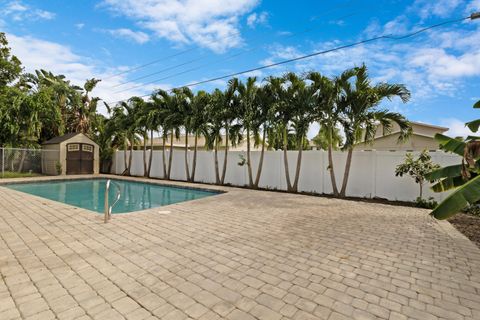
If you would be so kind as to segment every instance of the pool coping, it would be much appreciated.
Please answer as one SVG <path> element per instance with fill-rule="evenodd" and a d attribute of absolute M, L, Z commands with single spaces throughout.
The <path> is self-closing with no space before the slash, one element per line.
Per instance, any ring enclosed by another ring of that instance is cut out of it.
<path fill-rule="evenodd" d="M 110 174 L 96 174 L 94 175 L 76 175 L 46 176 L 30 177 L 12 178 L 0 179 L 0 186 L 16 184 L 23 184 L 43 182 L 57 182 L 66 181 L 108 179 L 112 180 L 125 181 L 138 182 L 169 187 L 176 188 L 180 188 L 210 192 L 219 194 L 228 192 L 224 186 L 215 186 L 213 185 L 206 188 L 204 184 L 200 184 L 193 182 L 186 182 L 154 178 L 131 176 L 122 176 Z"/>
<path fill-rule="evenodd" d="M 202 184 L 199 185 L 202 187 L 196 187 L 196 183 L 167 180 L 143 177 L 131 176 L 121 176 L 110 174 L 95 174 L 93 175 L 76 175 L 46 176 L 0 179 L 0 187 L 7 187 L 8 185 L 37 183 L 45 183 L 52 182 L 106 179 L 121 181 L 127 181 L 141 183 L 145 183 L 153 185 L 182 189 L 196 190 L 214 193 L 212 196 L 219 196 L 229 192 L 225 186 L 212 186 L 212 188 L 207 188 Z M 13 189 L 9 189 L 14 191 L 24 193 L 30 196 L 57 203 L 77 209 L 87 211 L 95 214 L 95 216 L 104 214 L 103 213 L 55 200 Z M 151 210 L 178 204 L 176 203 L 134 211 L 128 212 L 113 213 L 116 217 L 127 216 L 125 215 L 145 213 Z M 188 200 L 188 202 L 202 200 L 203 198 Z"/>

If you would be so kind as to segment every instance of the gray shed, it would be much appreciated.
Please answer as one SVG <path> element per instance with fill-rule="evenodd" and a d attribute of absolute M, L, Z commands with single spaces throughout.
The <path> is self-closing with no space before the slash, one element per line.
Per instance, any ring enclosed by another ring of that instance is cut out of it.
<path fill-rule="evenodd" d="M 41 148 L 46 151 L 42 153 L 42 166 L 43 174 L 52 175 L 57 175 L 57 163 L 61 164 L 62 174 L 99 174 L 99 148 L 97 144 L 85 135 L 82 133 L 70 133 L 62 136 L 53 138 L 43 143 Z"/>

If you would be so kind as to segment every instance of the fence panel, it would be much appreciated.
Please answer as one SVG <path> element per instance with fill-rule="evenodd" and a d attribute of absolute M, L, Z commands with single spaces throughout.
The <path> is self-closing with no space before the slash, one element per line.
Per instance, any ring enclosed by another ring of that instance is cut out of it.
<path fill-rule="evenodd" d="M 32 149 L 14 148 L 0 148 L 0 177 L 4 178 L 31 175 L 56 175 L 59 168 L 59 150 Z"/>
<path fill-rule="evenodd" d="M 415 200 L 419 192 L 419 186 L 409 176 L 395 177 L 395 167 L 404 161 L 406 152 L 402 151 L 391 152 L 385 151 L 354 151 L 347 190 L 347 196 L 372 198 L 377 197 L 393 200 L 411 201 Z M 331 194 L 332 190 L 330 175 L 328 169 L 328 156 L 326 151 L 304 151 L 300 174 L 299 191 Z M 282 190 L 286 190 L 286 182 L 283 155 L 283 151 L 266 151 L 264 155 L 264 162 L 259 186 L 264 188 Z M 248 184 L 247 165 L 239 166 L 240 154 L 246 158 L 246 153 L 241 151 L 230 151 L 228 157 L 228 164 L 225 182 L 237 186 L 243 186 Z M 195 182 L 215 183 L 214 152 L 198 151 Z M 175 150 L 172 168 L 172 179 L 185 180 L 184 157 L 183 151 Z M 341 188 L 346 158 L 346 152 L 334 152 L 333 157 L 337 186 Z M 434 162 L 443 166 L 459 163 L 459 156 L 438 152 L 432 152 L 431 155 Z M 155 150 L 152 165 L 152 177 L 163 178 L 161 152 Z M 132 174 L 143 175 L 143 160 L 141 151 L 133 151 L 137 154 L 133 157 Z M 290 176 L 293 184 L 298 151 L 289 151 L 288 155 Z M 123 151 L 117 151 L 115 158 L 114 173 L 121 174 L 124 169 Z M 449 193 L 434 193 L 429 190 L 428 184 L 424 188 L 424 197 L 433 197 L 437 200 L 443 200 Z M 259 150 L 251 153 L 252 172 L 255 178 L 260 156 Z M 224 155 L 223 150 L 218 154 L 220 174 L 223 166 Z M 191 170 L 193 156 L 193 152 L 189 152 L 189 165 Z"/>

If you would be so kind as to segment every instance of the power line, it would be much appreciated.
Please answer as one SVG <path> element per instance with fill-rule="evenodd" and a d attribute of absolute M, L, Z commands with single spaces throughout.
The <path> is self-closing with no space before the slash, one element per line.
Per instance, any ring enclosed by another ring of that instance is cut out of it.
<path fill-rule="evenodd" d="M 198 66 L 176 73 L 168 75 L 167 76 L 133 86 L 114 92 L 116 94 L 135 89 L 150 84 L 160 82 L 160 81 L 172 78 L 201 69 L 205 67 L 209 67 L 216 64 L 227 61 L 242 55 L 248 53 L 255 51 L 263 47 L 261 44 L 250 49 L 244 50 L 228 56 L 222 59 L 216 61 L 212 63 L 208 63 Z M 142 79 L 158 74 L 162 73 L 165 71 L 173 69 L 177 67 L 186 65 L 199 60 L 202 60 L 202 58 L 198 58 L 185 63 L 180 64 L 140 77 L 127 81 L 122 84 L 117 85 L 112 87 L 113 88 Z M 301 32 L 287 36 L 286 39 L 298 36 L 309 32 L 315 30 L 315 26 L 310 28 L 306 29 Z M 341 20 L 359 13 L 355 12 L 350 14 L 340 17 L 334 20 Z"/>
<path fill-rule="evenodd" d="M 122 75 L 133 72 L 151 65 L 157 64 L 159 62 L 179 56 L 196 50 L 202 47 L 197 45 L 197 46 L 185 50 L 171 55 L 166 56 L 147 62 L 146 63 L 115 74 L 108 76 L 103 78 L 103 80 L 110 79 Z M 350 6 L 351 3 L 357 0 L 350 0 L 342 3 L 329 9 L 322 14 L 313 18 L 315 20 L 326 15 L 331 12 L 341 8 Z M 237 32 L 224 39 L 225 40 L 232 38 L 241 34 L 240 32 Z M 214 44 L 218 41 L 212 40 L 203 44 Z M 115 87 L 128 83 L 136 80 L 133 80 L 114 86 Z M 182 65 L 178 65 L 170 68 L 175 68 Z M 144 76 L 146 77 L 150 75 Z"/>
<path fill-rule="evenodd" d="M 432 29 L 448 24 L 456 23 L 470 19 L 472 20 L 477 17 L 473 14 L 471 16 L 447 21 L 429 26 L 408 34 L 401 36 L 383 35 L 356 42 L 326 50 L 321 51 L 274 63 L 233 73 L 188 84 L 167 90 L 171 92 L 176 89 L 184 87 L 191 87 L 228 78 L 230 78 L 244 74 L 269 68 L 297 61 L 302 60 L 321 55 L 357 46 L 363 44 L 365 44 L 383 39 L 395 40 L 396 41 L 408 38 Z M 129 99 L 116 101 L 109 104 L 115 104 Z M 152 94 L 146 94 L 139 97 L 146 97 Z"/>

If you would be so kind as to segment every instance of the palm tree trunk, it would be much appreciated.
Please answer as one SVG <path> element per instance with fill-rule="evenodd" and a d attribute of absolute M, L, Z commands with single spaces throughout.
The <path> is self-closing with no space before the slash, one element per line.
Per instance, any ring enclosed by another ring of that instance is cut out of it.
<path fill-rule="evenodd" d="M 345 197 L 346 193 L 346 189 L 348 181 L 351 164 L 353 152 L 353 148 L 350 147 L 348 150 L 347 158 L 346 162 L 345 169 L 342 186 L 340 193 L 341 198 L 342 197 Z"/>
<path fill-rule="evenodd" d="M 297 157 L 297 162 L 296 166 L 295 177 L 293 186 L 292 191 L 297 192 L 298 190 L 298 186 L 300 174 L 301 164 L 302 160 L 303 146 L 303 142 L 304 140 L 303 135 L 299 140 L 299 149 Z"/>
<path fill-rule="evenodd" d="M 151 167 L 152 167 L 153 153 L 153 138 L 154 132 L 155 131 L 151 130 L 150 139 L 150 147 L 149 162 L 148 166 L 147 177 L 150 177 Z"/>
<path fill-rule="evenodd" d="M 185 164 L 186 176 L 186 180 L 189 181 L 189 177 L 190 175 L 189 171 L 188 158 L 188 134 L 186 131 L 185 138 Z"/>
<path fill-rule="evenodd" d="M 128 160 L 127 155 L 128 147 L 127 138 L 125 138 L 124 141 L 124 172 L 121 174 L 124 175 L 127 173 L 128 169 Z"/>
<path fill-rule="evenodd" d="M 339 195 L 338 189 L 337 187 L 335 174 L 334 169 L 333 161 L 332 148 L 332 144 L 329 144 L 328 149 L 328 160 L 329 164 L 328 169 L 330 173 L 331 182 L 333 190 L 334 195 L 337 196 Z"/>
<path fill-rule="evenodd" d="M 421 181 L 420 181 L 419 185 L 420 191 L 419 198 L 422 199 L 423 195 L 423 182 L 424 184 L 423 180 Z"/>
<path fill-rule="evenodd" d="M 262 145 L 260 157 L 258 166 L 257 171 L 255 182 L 253 188 L 256 189 L 258 188 L 259 183 L 262 171 L 264 155 L 265 145 L 266 135 L 266 131 L 264 127 L 264 129 L 262 139 Z"/>
<path fill-rule="evenodd" d="M 214 155 L 215 173 L 216 180 L 216 184 L 220 184 L 219 166 L 218 161 L 218 144 L 219 142 L 218 135 L 215 139 Z"/>
<path fill-rule="evenodd" d="M 284 163 L 285 172 L 286 176 L 287 188 L 288 191 L 292 191 L 292 187 L 290 179 L 289 169 L 288 162 L 288 156 L 287 152 L 288 142 L 287 128 L 285 127 L 283 130 L 283 143 Z"/>
<path fill-rule="evenodd" d="M 174 135 L 174 131 L 173 128 L 170 134 L 170 146 L 169 161 L 168 168 L 167 179 L 170 180 L 172 164 L 173 156 L 173 145 Z"/>
<path fill-rule="evenodd" d="M 133 155 L 133 142 L 134 144 L 133 138 L 130 142 L 130 151 L 129 155 L 128 168 L 127 175 L 131 176 L 131 167 Z"/>
<path fill-rule="evenodd" d="M 162 142 L 163 140 L 162 147 L 162 154 L 163 172 L 163 178 L 166 179 L 167 177 L 167 168 L 165 152 L 166 152 L 166 134 L 164 131 L 162 134 Z"/>
<path fill-rule="evenodd" d="M 194 152 L 193 159 L 192 170 L 190 180 L 192 182 L 196 181 L 195 180 L 196 163 L 197 159 L 197 150 L 198 138 L 198 134 L 196 131 L 195 135 L 194 146 Z"/>
<path fill-rule="evenodd" d="M 144 177 L 146 177 L 148 176 L 147 159 L 146 153 L 147 145 L 146 139 L 147 135 L 147 131 L 145 129 L 143 140 L 143 152 L 144 170 Z"/>
<path fill-rule="evenodd" d="M 226 129 L 225 149 L 224 156 L 224 162 L 223 167 L 221 180 L 221 184 L 223 185 L 225 180 L 227 166 L 228 156 L 229 141 L 229 137 L 228 124 L 225 129 Z"/>
<path fill-rule="evenodd" d="M 252 169 L 251 160 L 251 152 L 250 147 L 251 149 L 250 142 L 250 130 L 251 129 L 247 128 L 247 165 L 249 181 L 249 186 L 252 187 L 253 187 L 254 182 L 253 181 Z"/>

